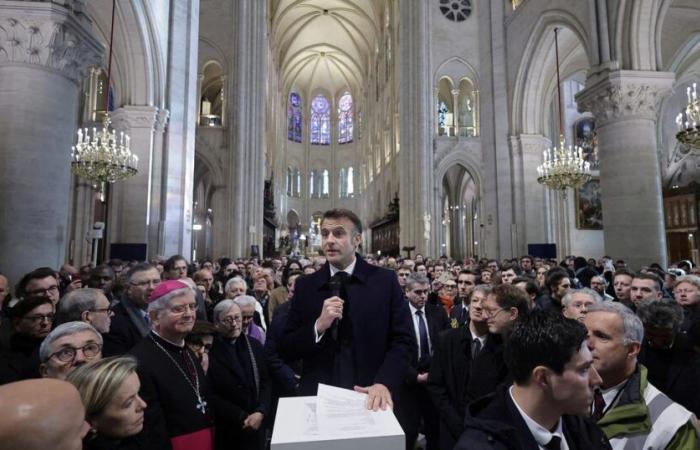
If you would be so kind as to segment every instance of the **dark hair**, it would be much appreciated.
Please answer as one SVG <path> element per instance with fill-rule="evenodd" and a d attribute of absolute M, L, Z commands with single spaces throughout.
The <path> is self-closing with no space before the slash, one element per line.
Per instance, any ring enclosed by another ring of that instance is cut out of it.
<path fill-rule="evenodd" d="M 642 301 L 638 306 L 636 311 L 644 326 L 649 328 L 666 329 L 670 329 L 677 331 L 684 319 L 684 312 L 682 307 L 674 300 L 665 300 L 652 300 Z"/>
<path fill-rule="evenodd" d="M 109 259 L 108 265 L 112 267 L 117 266 L 123 266 L 124 264 L 124 262 L 120 259 L 111 259 L 110 261 Z"/>
<path fill-rule="evenodd" d="M 340 208 L 335 208 L 324 212 L 321 221 L 322 224 L 326 219 L 337 219 L 346 218 L 352 222 L 356 232 L 360 234 L 362 233 L 362 225 L 361 221 L 357 215 L 352 211 L 348 209 Z"/>
<path fill-rule="evenodd" d="M 538 287 L 536 283 L 532 278 L 525 276 L 520 276 L 513 279 L 511 284 L 515 286 L 520 283 L 525 283 L 525 291 L 530 295 L 540 296 L 540 292 Z"/>
<path fill-rule="evenodd" d="M 555 286 L 558 286 L 564 278 L 569 278 L 569 272 L 561 267 L 554 267 L 547 272 L 545 276 L 545 285 L 551 292 Z"/>
<path fill-rule="evenodd" d="M 504 353 L 504 359 L 515 383 L 521 385 L 527 383 L 535 367 L 544 365 L 558 374 L 563 373 L 564 367 L 581 347 L 587 336 L 587 330 L 581 323 L 575 320 L 566 318 L 560 314 L 547 311 L 535 310 L 522 320 L 509 337 L 506 343 Z"/>
<path fill-rule="evenodd" d="M 129 269 L 126 279 L 130 282 L 134 274 L 138 272 L 142 272 L 154 269 L 158 269 L 153 265 L 149 263 L 143 262 L 137 264 Z"/>
<path fill-rule="evenodd" d="M 115 274 L 114 270 L 111 265 L 103 264 L 97 266 L 90 271 L 90 277 L 96 276 L 102 271 L 107 271 L 112 275 L 110 276 L 114 279 L 116 275 Z"/>
<path fill-rule="evenodd" d="M 635 279 L 650 280 L 655 282 L 657 286 L 657 291 L 661 292 L 664 284 L 662 278 L 656 274 L 652 272 L 639 272 L 633 275 L 633 280 Z"/>
<path fill-rule="evenodd" d="M 20 280 L 17 285 L 15 289 L 15 293 L 18 298 L 23 298 L 26 294 L 26 287 L 28 283 L 32 280 L 44 279 L 51 276 L 57 279 L 57 272 L 53 269 L 49 267 L 40 267 L 24 275 Z"/>
<path fill-rule="evenodd" d="M 215 336 L 217 332 L 216 327 L 210 322 L 203 320 L 197 320 L 194 325 L 190 333 L 186 337 L 186 341 L 192 341 L 193 338 L 201 339 L 201 337 L 209 335 Z"/>
<path fill-rule="evenodd" d="M 287 286 L 288 278 L 290 274 L 290 270 L 297 271 L 301 272 L 303 270 L 303 266 L 299 260 L 293 258 L 288 260 L 282 272 L 281 279 L 282 285 L 286 287 Z M 293 269 L 289 267 L 294 264 L 297 265 L 299 269 Z"/>
<path fill-rule="evenodd" d="M 613 277 L 613 281 L 618 275 L 625 275 L 631 277 L 629 278 L 634 278 L 635 276 L 634 272 L 630 271 L 630 270 L 625 268 L 621 268 L 616 270 Z"/>
<path fill-rule="evenodd" d="M 529 262 L 533 262 L 533 260 L 532 256 L 528 255 L 524 255 L 520 257 L 520 261 L 521 261 L 525 259 L 527 259 L 531 261 Z"/>
<path fill-rule="evenodd" d="M 495 286 L 491 292 L 495 296 L 497 304 L 502 308 L 506 309 L 515 308 L 518 310 L 518 322 L 529 313 L 529 299 L 526 293 L 521 289 L 512 285 L 500 284 Z"/>
<path fill-rule="evenodd" d="M 177 254 L 179 255 L 174 255 L 168 258 L 163 265 L 164 266 L 164 270 L 165 272 L 169 272 L 174 269 L 175 263 L 178 261 L 185 261 L 186 265 L 187 264 L 187 260 L 184 256 Z"/>
<path fill-rule="evenodd" d="M 501 273 L 512 269 L 516 276 L 520 276 L 523 272 L 521 268 L 518 264 L 511 263 L 510 265 L 506 265 L 502 266 L 501 271 Z"/>
<path fill-rule="evenodd" d="M 9 312 L 9 316 L 13 319 L 20 319 L 37 307 L 45 304 L 49 304 L 53 305 L 52 301 L 47 297 L 39 297 L 31 296 L 23 299 L 18 302 L 11 308 Z"/>

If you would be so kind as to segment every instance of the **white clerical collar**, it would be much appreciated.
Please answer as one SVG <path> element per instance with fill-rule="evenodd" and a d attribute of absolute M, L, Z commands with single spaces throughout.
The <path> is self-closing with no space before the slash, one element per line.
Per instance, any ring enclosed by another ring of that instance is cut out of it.
<path fill-rule="evenodd" d="M 171 341 L 165 338 L 159 334 L 154 330 L 151 330 L 153 334 L 154 334 L 164 341 L 172 345 L 177 347 L 184 348 L 185 344 L 184 341 L 184 339 L 182 344 L 178 344 Z"/>
<path fill-rule="evenodd" d="M 335 267 L 331 264 L 329 264 L 331 277 L 335 275 L 337 272 L 341 271 L 345 272 L 349 275 L 352 275 L 354 271 L 355 265 L 356 267 L 357 258 L 355 257 L 352 263 L 342 270 Z"/>
<path fill-rule="evenodd" d="M 550 431 L 533 420 L 519 405 L 513 395 L 513 390 L 514 386 L 509 387 L 509 394 L 518 411 L 523 419 L 533 437 L 539 446 L 542 448 L 550 442 L 553 436 L 558 436 L 561 440 L 561 450 L 568 450 L 568 446 L 564 437 L 561 417 L 560 417 L 554 430 Z"/>

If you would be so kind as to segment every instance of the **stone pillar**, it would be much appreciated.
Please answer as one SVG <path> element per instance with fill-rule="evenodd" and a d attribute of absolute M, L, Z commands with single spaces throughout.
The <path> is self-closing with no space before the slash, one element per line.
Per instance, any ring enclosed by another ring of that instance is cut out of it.
<path fill-rule="evenodd" d="M 459 118 L 459 103 L 458 105 L 459 97 L 459 89 L 452 89 L 451 92 L 453 99 L 453 122 L 454 132 L 453 136 L 458 137 L 459 135 L 459 125 L 460 127 L 458 116 Z"/>
<path fill-rule="evenodd" d="M 129 243 L 148 244 L 148 228 L 150 221 L 150 203 L 152 187 L 152 164 L 154 128 L 158 111 L 154 106 L 135 106 L 127 105 L 112 112 L 111 116 L 114 129 L 118 132 L 122 131 L 130 136 L 131 151 L 139 158 L 138 171 L 135 175 L 123 181 L 115 183 L 110 191 L 109 208 L 109 220 L 107 227 L 109 231 L 110 243 Z"/>
<path fill-rule="evenodd" d="M 71 147 L 74 143 L 79 109 L 79 88 L 88 66 L 97 63 L 103 50 L 90 31 L 91 24 L 85 16 L 73 13 L 73 1 L 62 7 L 55 3 L 0 1 L 0 269 L 7 274 L 12 283 L 17 282 L 22 274 L 41 266 L 59 267 L 64 261 L 67 247 L 69 202 L 71 182 L 70 161 Z"/>
<path fill-rule="evenodd" d="M 399 87 L 400 133 L 401 151 L 399 155 L 399 165 L 402 175 L 400 185 L 401 212 L 400 217 L 400 247 L 415 246 L 418 253 L 436 256 L 440 252 L 436 236 L 437 229 L 441 227 L 440 218 L 440 210 L 436 208 L 437 188 L 434 184 L 434 165 L 432 123 L 434 111 L 430 67 L 430 53 L 429 49 L 430 27 L 429 20 L 431 3 L 422 1 L 400 9 L 399 34 L 399 69 L 397 73 L 400 78 Z"/>
<path fill-rule="evenodd" d="M 262 252 L 263 224 L 263 206 L 265 167 L 264 163 L 265 147 L 265 127 L 260 124 L 265 124 L 267 60 L 267 2 L 255 0 L 237 0 L 235 4 L 235 16 L 237 21 L 235 29 L 236 48 L 234 53 L 237 58 L 234 67 L 235 92 L 227 97 L 233 100 L 233 114 L 236 118 L 236 126 L 228 127 L 233 138 L 234 150 L 228 166 L 229 193 L 225 212 L 228 225 L 228 250 L 230 256 L 248 256 L 252 245 L 257 245 Z"/>
<path fill-rule="evenodd" d="M 660 170 L 657 149 L 656 121 L 661 98 L 671 89 L 675 77 L 674 73 L 633 71 L 616 71 L 595 74 L 587 80 L 586 88 L 575 96 L 580 112 L 590 111 L 595 115 L 599 150 L 602 203 L 604 226 L 605 252 L 613 257 L 626 260 L 633 269 L 655 262 L 666 268 L 667 259 Z"/>
<path fill-rule="evenodd" d="M 164 137 L 168 122 L 169 116 L 169 111 L 161 109 L 157 111 L 154 127 L 153 148 L 151 159 L 151 186 L 149 208 L 148 239 L 148 253 L 149 259 L 158 256 L 165 256 L 164 228 L 164 222 L 161 218 L 161 204 L 163 180 L 163 155 Z"/>
<path fill-rule="evenodd" d="M 181 254 L 189 259 L 191 252 L 192 200 L 193 190 L 196 121 L 199 102 L 197 94 L 199 19 L 199 0 L 170 0 L 170 9 L 168 31 L 169 52 L 167 62 L 168 83 L 166 92 L 165 105 L 169 112 L 169 123 L 164 137 L 162 159 L 162 171 L 160 197 L 159 253 L 166 256 Z"/>

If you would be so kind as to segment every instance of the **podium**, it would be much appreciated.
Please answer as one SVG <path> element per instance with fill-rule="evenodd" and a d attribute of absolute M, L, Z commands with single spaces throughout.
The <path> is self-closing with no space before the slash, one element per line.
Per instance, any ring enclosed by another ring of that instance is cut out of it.
<path fill-rule="evenodd" d="M 392 411 L 368 412 L 364 417 L 360 416 L 344 421 L 345 425 L 325 427 L 323 418 L 317 417 L 317 397 L 293 397 L 280 399 L 275 419 L 271 444 L 271 450 L 355 450 L 405 450 L 405 438 L 404 433 Z"/>

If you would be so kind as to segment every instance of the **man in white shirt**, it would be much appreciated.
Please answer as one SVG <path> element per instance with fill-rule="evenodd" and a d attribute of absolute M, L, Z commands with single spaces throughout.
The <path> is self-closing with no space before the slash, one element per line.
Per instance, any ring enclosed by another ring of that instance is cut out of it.
<path fill-rule="evenodd" d="M 523 320 L 510 336 L 505 349 L 505 359 L 514 381 L 512 386 L 501 385 L 494 394 L 475 401 L 467 409 L 465 420 L 465 429 L 454 450 L 490 448 L 556 450 L 595 450 L 610 449 L 610 445 L 600 429 L 592 421 L 582 418 L 588 415 L 593 398 L 593 389 L 602 382 L 593 365 L 593 358 L 586 345 L 586 329 L 577 321 L 543 311 L 535 311 Z"/>

